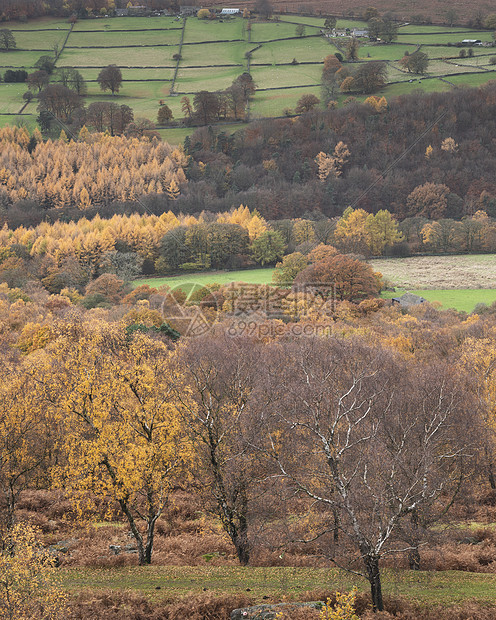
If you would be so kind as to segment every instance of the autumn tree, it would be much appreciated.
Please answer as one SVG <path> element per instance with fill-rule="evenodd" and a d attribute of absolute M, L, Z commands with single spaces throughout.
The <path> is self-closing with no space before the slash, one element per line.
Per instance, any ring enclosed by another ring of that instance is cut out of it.
<path fill-rule="evenodd" d="M 159 108 L 157 115 L 157 123 L 160 125 L 164 125 L 168 123 L 173 119 L 173 115 L 172 111 L 169 106 L 165 105 L 161 105 Z"/>
<path fill-rule="evenodd" d="M 54 72 L 55 66 L 55 60 L 53 56 L 43 55 L 35 62 L 34 67 L 40 70 L 46 71 L 50 76 Z"/>
<path fill-rule="evenodd" d="M 469 420 L 466 414 L 468 404 L 473 403 L 467 381 L 446 365 L 413 368 L 398 357 L 377 347 L 370 347 L 358 340 L 331 338 L 304 339 L 274 345 L 270 389 L 274 398 L 265 433 L 260 434 L 260 442 L 272 456 L 287 483 L 318 505 L 324 519 L 321 528 L 315 522 L 305 538 L 318 546 L 317 553 L 350 568 L 350 553 L 340 553 L 331 536 L 336 515 L 339 520 L 339 528 L 353 544 L 364 575 L 370 583 L 373 609 L 380 612 L 383 608 L 380 564 L 383 557 L 398 550 L 400 526 L 414 511 L 427 509 L 431 504 L 447 502 L 442 492 L 448 480 L 457 480 L 473 453 L 476 434 L 470 430 L 479 423 L 476 411 Z"/>
<path fill-rule="evenodd" d="M 255 398 L 259 374 L 261 351 L 250 339 L 234 338 L 222 333 L 217 333 L 200 338 L 191 339 L 180 348 L 178 359 L 180 371 L 185 377 L 175 385 L 175 394 L 183 406 L 185 425 L 196 448 L 195 476 L 203 487 L 208 507 L 218 516 L 224 530 L 234 545 L 239 562 L 245 566 L 249 563 L 251 554 L 250 523 L 254 515 L 252 506 L 259 491 L 257 482 L 264 478 L 264 464 L 259 455 L 251 449 L 257 430 L 252 425 L 263 405 L 264 397 Z M 189 393 L 192 400 L 185 398 Z"/>
<path fill-rule="evenodd" d="M 81 98 L 76 92 L 60 84 L 50 84 L 39 94 L 39 101 L 38 110 L 50 113 L 51 115 L 65 123 L 71 122 L 74 112 L 81 107 Z"/>
<path fill-rule="evenodd" d="M 307 267 L 308 261 L 306 257 L 300 252 L 295 252 L 284 257 L 282 261 L 276 264 L 276 267 L 273 273 L 272 278 L 273 283 L 279 286 L 291 286 L 293 283 L 296 277 L 301 271 Z"/>
<path fill-rule="evenodd" d="M 11 30 L 4 28 L 0 30 L 0 50 L 8 52 L 9 51 L 16 48 L 16 41 L 14 35 Z"/>
<path fill-rule="evenodd" d="M 99 84 L 102 91 L 111 91 L 114 96 L 120 89 L 122 82 L 122 73 L 120 69 L 115 65 L 109 65 L 102 69 L 98 75 L 97 80 Z"/>
<path fill-rule="evenodd" d="M 295 110 L 296 114 L 302 114 L 308 112 L 320 103 L 320 99 L 312 94 L 305 94 L 300 97 L 297 103 Z"/>
<path fill-rule="evenodd" d="M 359 42 L 357 38 L 351 37 L 348 41 L 346 45 L 346 58 L 350 61 L 354 61 L 358 60 L 359 56 Z"/>
<path fill-rule="evenodd" d="M 151 562 L 156 524 L 168 499 L 169 490 L 189 453 L 179 416 L 179 405 L 171 391 L 170 353 L 166 341 L 152 339 L 137 330 L 130 338 L 120 328 L 112 329 L 96 325 L 79 332 L 75 329 L 58 339 L 47 353 L 47 365 L 42 370 L 47 399 L 58 416 L 60 447 L 65 456 L 64 462 L 53 472 L 57 483 L 66 490 L 80 512 L 91 509 L 95 497 L 110 498 L 119 506 L 121 514 L 125 517 L 136 542 L 140 566 Z"/>
<path fill-rule="evenodd" d="M 334 54 L 324 57 L 324 66 L 322 71 L 321 86 L 321 98 L 326 105 L 336 96 L 338 85 L 337 73 L 342 67 L 341 63 Z"/>
<path fill-rule="evenodd" d="M 370 214 L 365 221 L 365 229 L 368 234 L 367 243 L 373 255 L 381 255 L 386 247 L 390 247 L 403 240 L 403 236 L 399 230 L 397 221 L 391 215 L 389 211 L 385 210 L 379 210 L 376 215 Z"/>
<path fill-rule="evenodd" d="M 80 95 L 84 95 L 86 92 L 86 83 L 81 73 L 76 69 L 72 67 L 63 67 L 58 71 L 58 75 L 59 79 L 63 86 L 70 88 L 76 92 Z"/>
<path fill-rule="evenodd" d="M 3 538 L 0 550 L 0 615 L 7 620 L 24 620 L 37 618 L 45 620 L 56 620 L 66 618 L 66 596 L 58 583 L 54 557 L 48 551 L 41 546 L 41 532 L 24 523 L 14 525 L 8 535 Z"/>
<path fill-rule="evenodd" d="M 278 260 L 282 259 L 286 246 L 286 245 L 282 236 L 278 231 L 267 230 L 258 237 L 252 242 L 251 249 L 253 257 L 260 265 L 264 266 L 268 264 L 273 264 Z"/>
<path fill-rule="evenodd" d="M 353 90 L 365 93 L 371 93 L 376 91 L 383 87 L 387 82 L 387 67 L 386 63 L 378 61 L 372 61 L 361 64 L 357 70 L 353 73 Z"/>
<path fill-rule="evenodd" d="M 385 43 L 390 43 L 396 39 L 398 35 L 398 25 L 393 19 L 391 15 L 387 14 L 382 17 L 381 24 L 380 33 L 380 37 Z"/>
<path fill-rule="evenodd" d="M 40 92 L 48 85 L 49 81 L 49 76 L 47 72 L 42 70 L 38 70 L 28 75 L 26 79 L 26 82 L 30 90 L 34 90 Z"/>
<path fill-rule="evenodd" d="M 340 301 L 358 302 L 369 297 L 377 296 L 380 290 L 380 281 L 370 265 L 346 255 L 339 254 L 313 263 L 298 273 L 293 284 L 295 290 L 313 290 L 323 297 Z"/>
<path fill-rule="evenodd" d="M 40 476 L 40 470 L 46 463 L 51 443 L 50 427 L 36 383 L 32 380 L 29 363 L 12 368 L 5 360 L 2 366 L 2 383 L 0 387 L 0 400 L 2 411 L 0 418 L 0 501 L 1 526 L 10 529 L 16 521 L 16 509 L 21 492 L 34 485 L 36 477 Z M 32 323 L 25 326 L 21 335 L 20 346 L 24 353 L 28 353 L 44 346 L 50 340 L 50 327 Z"/>
<path fill-rule="evenodd" d="M 427 70 L 429 62 L 429 58 L 427 54 L 417 49 L 414 53 L 406 55 L 403 58 L 400 62 L 401 65 L 408 70 L 408 72 L 419 74 L 424 74 Z"/>
<path fill-rule="evenodd" d="M 206 125 L 216 119 L 219 113 L 219 98 L 217 93 L 204 90 L 195 94 L 193 101 L 194 114 L 202 124 Z"/>
<path fill-rule="evenodd" d="M 366 228 L 366 222 L 369 215 L 364 209 L 355 209 L 348 207 L 344 212 L 342 216 L 338 221 L 334 233 L 335 241 L 339 248 L 347 252 L 362 253 L 366 253 L 368 246 L 368 232 Z"/>
<path fill-rule="evenodd" d="M 128 125 L 134 121 L 134 115 L 132 109 L 126 105 L 119 105 L 113 102 L 100 101 L 91 103 L 87 108 L 86 117 L 87 124 L 99 132 L 103 132 L 108 131 L 111 136 L 123 134 Z"/>
<path fill-rule="evenodd" d="M 410 193 L 407 199 L 407 207 L 410 215 L 423 216 L 434 220 L 442 218 L 446 211 L 448 203 L 448 197 L 450 190 L 446 185 L 428 182 L 423 185 L 418 186 Z"/>

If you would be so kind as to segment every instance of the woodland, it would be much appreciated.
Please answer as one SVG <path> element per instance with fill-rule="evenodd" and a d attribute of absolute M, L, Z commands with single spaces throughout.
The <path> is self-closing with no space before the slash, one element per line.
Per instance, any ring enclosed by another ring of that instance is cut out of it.
<path fill-rule="evenodd" d="M 219 126 L 198 127 L 178 146 L 169 144 L 149 125 L 134 121 L 126 105 L 92 103 L 75 115 L 51 109 L 55 124 L 30 131 L 25 125 L 0 127 L 0 618 L 11 620 L 226 620 L 261 618 L 251 606 L 267 604 L 269 620 L 496 620 L 496 302 L 461 312 L 410 296 L 411 305 L 389 298 L 397 293 L 376 264 L 410 257 L 426 261 L 459 254 L 480 258 L 479 272 L 493 270 L 496 251 L 496 81 L 483 86 L 389 98 L 373 95 L 324 108 L 307 99 L 294 117 L 253 121 L 232 133 Z M 3 20 L 86 10 L 88 2 L 4 2 L 0 6 Z M 258 269 L 269 272 L 265 283 L 216 281 L 214 271 Z M 169 277 L 202 272 L 202 286 L 173 286 Z M 335 55 L 323 64 L 329 89 L 342 67 Z M 237 92 L 248 80 L 241 75 L 230 88 Z M 359 68 L 340 81 L 364 78 Z M 68 69 L 68 84 L 78 77 Z"/>

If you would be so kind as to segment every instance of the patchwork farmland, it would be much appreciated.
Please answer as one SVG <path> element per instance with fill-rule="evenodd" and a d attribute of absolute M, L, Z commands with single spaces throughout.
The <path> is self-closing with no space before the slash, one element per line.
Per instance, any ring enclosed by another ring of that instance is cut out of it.
<path fill-rule="evenodd" d="M 136 116 L 156 120 L 160 99 L 170 107 L 175 119 L 182 117 L 181 96 L 191 96 L 200 91 L 226 89 L 240 73 L 249 71 L 258 87 L 250 103 L 250 118 L 278 116 L 294 109 L 299 98 L 306 93 L 320 94 L 322 62 L 327 55 L 343 51 L 347 39 L 326 37 L 321 34 L 324 18 L 281 15 L 275 20 L 261 22 L 235 18 L 226 21 L 171 17 L 123 17 L 82 20 L 72 25 L 58 18 L 8 24 L 17 41 L 17 49 L 0 53 L 0 74 L 11 68 L 25 68 L 29 73 L 40 56 L 57 54 L 56 68 L 73 67 L 78 69 L 88 84 L 87 102 L 110 100 L 130 106 Z M 388 83 L 379 94 L 387 98 L 421 89 L 429 91 L 480 85 L 496 77 L 496 65 L 491 64 L 496 48 L 486 46 L 470 47 L 465 57 L 460 57 L 458 44 L 464 39 L 477 39 L 489 44 L 492 39 L 492 32 L 433 26 L 406 25 L 400 27 L 397 40 L 389 45 L 360 40 L 358 64 L 382 59 L 388 65 Z M 27 88 L 22 84 L 0 83 L 0 124 L 13 123 L 20 116 L 27 125 L 34 126 L 37 114 L 36 98 L 26 104 L 22 97 Z M 122 68 L 123 83 L 119 95 L 113 96 L 101 92 L 97 80 L 98 72 L 110 63 Z M 421 76 L 408 73 L 399 62 L 404 54 L 418 49 L 426 53 L 430 60 L 428 72 Z M 336 28 L 365 27 L 363 21 L 339 20 Z M 179 141 L 186 135 L 183 129 L 164 130 L 167 138 Z M 348 95 L 338 94 L 338 103 L 342 103 Z M 59 79 L 55 70 L 52 81 Z"/>

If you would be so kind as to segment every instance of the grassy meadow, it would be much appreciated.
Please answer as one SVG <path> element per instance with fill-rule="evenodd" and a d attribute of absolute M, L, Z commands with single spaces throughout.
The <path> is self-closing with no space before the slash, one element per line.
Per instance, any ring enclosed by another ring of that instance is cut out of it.
<path fill-rule="evenodd" d="M 83 568 L 71 569 L 67 568 L 61 569 L 62 584 L 69 593 L 77 593 L 87 590 L 97 593 L 103 590 L 121 591 L 132 590 L 155 600 L 171 597 L 191 596 L 207 590 L 214 595 L 233 594 L 247 591 L 254 604 L 262 602 L 264 596 L 271 599 L 294 600 L 306 592 L 321 588 L 331 590 L 344 590 L 356 585 L 359 590 L 366 592 L 370 588 L 364 579 L 336 569 L 287 567 L 225 567 L 207 566 L 187 567 L 154 565 L 147 567 L 132 567 L 105 569 Z M 456 571 L 414 572 L 383 569 L 383 588 L 386 596 L 400 596 L 427 606 L 441 604 L 447 607 L 474 599 L 481 603 L 496 604 L 496 575 Z"/>
<path fill-rule="evenodd" d="M 343 48 L 346 38 L 327 39 L 318 35 L 323 25 L 323 18 L 283 15 L 269 22 L 251 21 L 251 32 L 247 20 L 238 17 L 228 20 L 200 20 L 196 18 L 156 17 L 148 18 L 128 17 L 81 20 L 76 23 L 57 61 L 57 67 L 76 67 L 89 82 L 89 101 L 108 100 L 107 94 L 101 92 L 96 81 L 99 71 L 110 63 L 121 67 L 124 80 L 116 102 L 133 106 L 136 115 L 156 120 L 159 99 L 164 99 L 177 119 L 181 117 L 180 98 L 183 94 L 193 95 L 200 90 L 224 89 L 248 67 L 246 53 L 251 49 L 251 72 L 258 87 L 265 90 L 256 94 L 251 104 L 251 117 L 280 116 L 285 109 L 293 109 L 303 93 L 319 94 L 323 58 Z M 454 44 L 465 38 L 492 39 L 489 31 L 472 31 L 453 27 L 405 25 L 401 27 L 397 41 L 388 45 L 360 40 L 359 56 L 362 61 L 385 60 L 388 64 L 388 81 L 393 82 L 379 93 L 388 97 L 412 92 L 420 88 L 426 92 L 462 86 L 478 86 L 495 77 L 493 66 L 488 64 L 493 49 L 480 47 L 473 48 L 474 58 L 456 60 L 460 50 Z M 52 52 L 54 45 L 63 45 L 70 28 L 66 20 L 43 18 L 23 23 L 11 22 L 9 26 L 17 38 L 17 50 L 0 53 L 0 70 L 23 67 L 30 72 L 40 55 Z M 412 51 L 418 44 L 432 59 L 427 75 L 420 77 L 405 73 L 398 64 L 407 49 Z M 25 86 L 1 84 L 0 89 L 0 115 L 14 114 L 22 108 Z M 366 27 L 365 23 L 358 20 L 339 19 L 336 28 Z M 169 96 L 177 63 L 178 69 L 174 90 L 178 96 Z M 24 111 L 36 118 L 36 101 Z M 303 36 L 295 38 L 298 23 L 306 26 Z M 454 73 L 463 73 L 443 82 L 437 76 L 450 76 Z M 183 131 L 162 130 L 169 135 L 185 135 Z M 180 40 L 184 27 L 184 43 L 180 50 Z M 181 52 L 179 63 L 172 56 Z M 347 98 L 339 94 L 338 103 Z"/>
<path fill-rule="evenodd" d="M 414 257 L 399 259 L 378 259 L 369 261 L 374 270 L 381 272 L 384 277 L 396 290 L 383 292 L 383 297 L 387 299 L 399 296 L 408 291 L 421 296 L 432 302 L 437 302 L 443 309 L 450 308 L 469 313 L 480 303 L 489 305 L 496 300 L 496 254 L 483 255 L 442 256 L 436 257 Z M 233 282 L 241 282 L 261 284 L 271 284 L 273 268 L 263 268 L 234 271 L 201 272 L 189 274 L 134 280 L 133 287 L 145 284 L 156 288 L 165 285 L 175 288 L 179 288 L 188 293 L 199 288 L 213 283 L 226 284 Z"/>

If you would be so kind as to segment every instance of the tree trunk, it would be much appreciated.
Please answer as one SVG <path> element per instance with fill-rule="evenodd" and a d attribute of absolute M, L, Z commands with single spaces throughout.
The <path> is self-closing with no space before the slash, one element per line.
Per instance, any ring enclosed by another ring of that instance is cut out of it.
<path fill-rule="evenodd" d="M 338 509 L 334 508 L 333 509 L 334 526 L 333 531 L 333 539 L 336 544 L 339 542 L 339 535 L 340 521 Z"/>
<path fill-rule="evenodd" d="M 367 578 L 369 581 L 371 588 L 371 593 L 373 609 L 374 612 L 383 611 L 384 608 L 383 603 L 381 582 L 379 566 L 379 558 L 374 555 L 368 555 L 364 557 L 364 560 Z"/>
<path fill-rule="evenodd" d="M 248 528 L 246 518 L 241 517 L 239 526 L 236 530 L 236 534 L 233 540 L 235 546 L 238 559 L 241 565 L 245 566 L 249 564 L 250 556 L 250 547 L 248 541 L 247 532 Z"/>
<path fill-rule="evenodd" d="M 411 540 L 412 546 L 408 553 L 409 568 L 412 570 L 420 570 L 420 564 L 421 562 L 419 550 L 419 543 L 420 539 L 419 530 L 419 525 L 418 514 L 415 509 L 411 514 L 410 518 L 412 529 L 412 536 Z"/>
<path fill-rule="evenodd" d="M 155 527 L 156 519 L 154 519 L 148 524 L 147 533 L 147 538 L 144 553 L 144 564 L 151 564 L 151 560 L 153 548 L 154 540 L 154 531 Z"/>
<path fill-rule="evenodd" d="M 408 554 L 408 558 L 409 566 L 410 570 L 419 571 L 420 567 L 421 560 L 419 551 L 418 546 L 416 546 L 409 550 Z"/>

